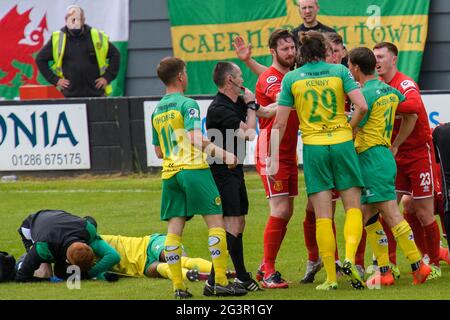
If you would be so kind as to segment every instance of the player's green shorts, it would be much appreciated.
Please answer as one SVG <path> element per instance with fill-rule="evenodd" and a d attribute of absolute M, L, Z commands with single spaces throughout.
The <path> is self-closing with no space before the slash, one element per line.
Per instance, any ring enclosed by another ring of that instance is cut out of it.
<path fill-rule="evenodd" d="M 397 198 L 395 190 L 396 168 L 396 163 L 392 154 L 388 148 L 384 146 L 375 146 L 363 152 L 358 155 L 362 174 L 363 174 L 365 188 L 363 190 L 361 200 L 361 204 L 367 204 L 392 200 L 396 200 Z"/>
<path fill-rule="evenodd" d="M 304 145 L 303 152 L 303 161 L 305 182 L 308 195 L 319 192 L 333 189 L 340 190 L 345 190 L 354 187 L 362 187 L 364 186 L 357 155 L 354 147 L 353 140 L 339 144 L 322 146 L 320 145 Z"/>
<path fill-rule="evenodd" d="M 158 261 L 162 251 L 164 251 L 166 235 L 164 234 L 152 234 L 150 237 L 150 241 L 147 248 L 147 258 L 145 270 L 153 263 L 156 261 Z"/>
<path fill-rule="evenodd" d="M 161 219 L 166 221 L 174 217 L 185 217 L 189 219 L 196 215 L 203 215 L 222 214 L 221 198 L 209 168 L 205 169 L 182 170 L 172 177 L 168 179 L 163 179 L 162 188 L 161 215 Z"/>
<path fill-rule="evenodd" d="M 160 256 L 161 254 L 164 250 L 165 246 L 166 234 L 162 234 L 157 233 L 150 235 L 150 241 L 147 248 L 147 258 L 144 271 L 145 272 L 151 264 L 160 260 Z M 182 250 L 184 256 L 185 253 L 184 248 L 182 245 Z"/>

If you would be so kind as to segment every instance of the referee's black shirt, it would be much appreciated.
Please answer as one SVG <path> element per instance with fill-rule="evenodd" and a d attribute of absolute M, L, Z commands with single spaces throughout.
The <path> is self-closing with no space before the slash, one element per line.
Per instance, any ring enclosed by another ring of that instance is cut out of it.
<path fill-rule="evenodd" d="M 215 144 L 231 153 L 234 153 L 238 159 L 239 166 L 242 166 L 245 156 L 245 140 L 237 137 L 236 132 L 239 129 L 241 121 L 245 122 L 247 117 L 247 106 L 242 97 L 239 97 L 235 104 L 229 97 L 219 92 L 218 92 L 208 109 L 206 119 L 206 126 L 208 137 Z M 210 159 L 211 169 L 216 169 L 227 168 L 226 164 L 217 163 L 212 159 Z M 220 131 L 222 136 L 223 141 L 218 141 L 218 137 L 214 137 L 214 133 L 212 129 L 216 129 Z M 228 130 L 228 138 L 233 137 L 233 143 L 227 141 L 227 128 Z"/>

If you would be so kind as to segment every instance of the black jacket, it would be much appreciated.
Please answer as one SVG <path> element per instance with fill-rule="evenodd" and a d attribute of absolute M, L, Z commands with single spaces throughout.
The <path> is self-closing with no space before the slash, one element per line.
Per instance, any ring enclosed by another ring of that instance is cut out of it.
<path fill-rule="evenodd" d="M 332 28 L 322 24 L 323 23 L 318 22 L 314 27 L 309 28 L 302 24 L 292 30 L 292 34 L 293 34 L 296 45 L 299 45 L 300 33 L 301 32 L 305 32 L 313 30 L 313 31 L 317 31 L 323 33 L 329 32 L 333 33 L 337 32 Z"/>
<path fill-rule="evenodd" d="M 70 33 L 66 26 L 60 30 L 68 35 L 64 52 L 62 67 L 64 78 L 70 80 L 70 85 L 68 89 L 62 91 L 65 97 L 97 97 L 105 95 L 104 90 L 95 88 L 95 80 L 99 78 L 100 74 L 96 56 L 90 33 L 91 27 L 86 25 L 80 35 L 76 36 Z M 53 61 L 53 52 L 52 39 L 50 39 L 41 50 L 36 57 L 36 63 L 40 71 L 47 81 L 54 85 L 58 82 L 59 78 L 49 66 L 49 61 Z M 116 78 L 119 70 L 120 60 L 120 53 L 114 45 L 109 42 L 109 48 L 107 56 L 109 60 L 109 66 L 103 76 L 109 83 Z"/>
<path fill-rule="evenodd" d="M 18 268 L 16 275 L 16 281 L 30 281 L 37 280 L 33 278 L 34 271 L 39 268 L 40 264 L 46 262 L 54 262 L 60 265 L 64 265 L 66 260 L 66 253 L 67 249 L 72 243 L 77 242 L 91 243 L 96 238 L 96 228 L 91 223 L 89 228 L 88 223 L 85 219 L 60 210 L 42 210 L 25 218 L 18 231 L 22 238 L 22 240 L 27 251 L 26 257 Z"/>
<path fill-rule="evenodd" d="M 432 134 L 435 150 L 436 160 L 440 163 L 443 186 L 445 211 L 450 212 L 450 152 L 450 123 L 446 123 L 438 125 L 434 130 Z M 448 229 L 447 232 L 450 232 Z"/>

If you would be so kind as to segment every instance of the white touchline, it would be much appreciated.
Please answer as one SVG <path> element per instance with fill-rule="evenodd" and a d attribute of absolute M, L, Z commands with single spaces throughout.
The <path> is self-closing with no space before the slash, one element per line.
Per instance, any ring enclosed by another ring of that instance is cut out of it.
<path fill-rule="evenodd" d="M 32 190 L 23 189 L 19 190 L 0 190 L 3 193 L 33 193 L 37 194 L 54 193 L 158 193 L 162 191 L 160 189 L 156 190 L 134 189 L 78 189 L 58 190 L 52 189 L 36 190 Z M 264 191 L 264 188 L 256 188 L 254 189 L 247 189 L 247 191 Z M 303 190 L 306 188 L 299 188 L 299 190 Z"/>

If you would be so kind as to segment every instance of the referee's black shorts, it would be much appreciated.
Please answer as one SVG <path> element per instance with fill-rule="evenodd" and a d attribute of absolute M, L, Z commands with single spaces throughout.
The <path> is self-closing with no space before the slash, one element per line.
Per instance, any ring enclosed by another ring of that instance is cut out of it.
<path fill-rule="evenodd" d="M 222 200 L 223 216 L 238 216 L 247 215 L 249 205 L 246 187 L 245 184 L 243 168 L 241 165 L 233 169 L 228 169 L 227 166 L 221 165 L 212 165 L 211 170 Z"/>

